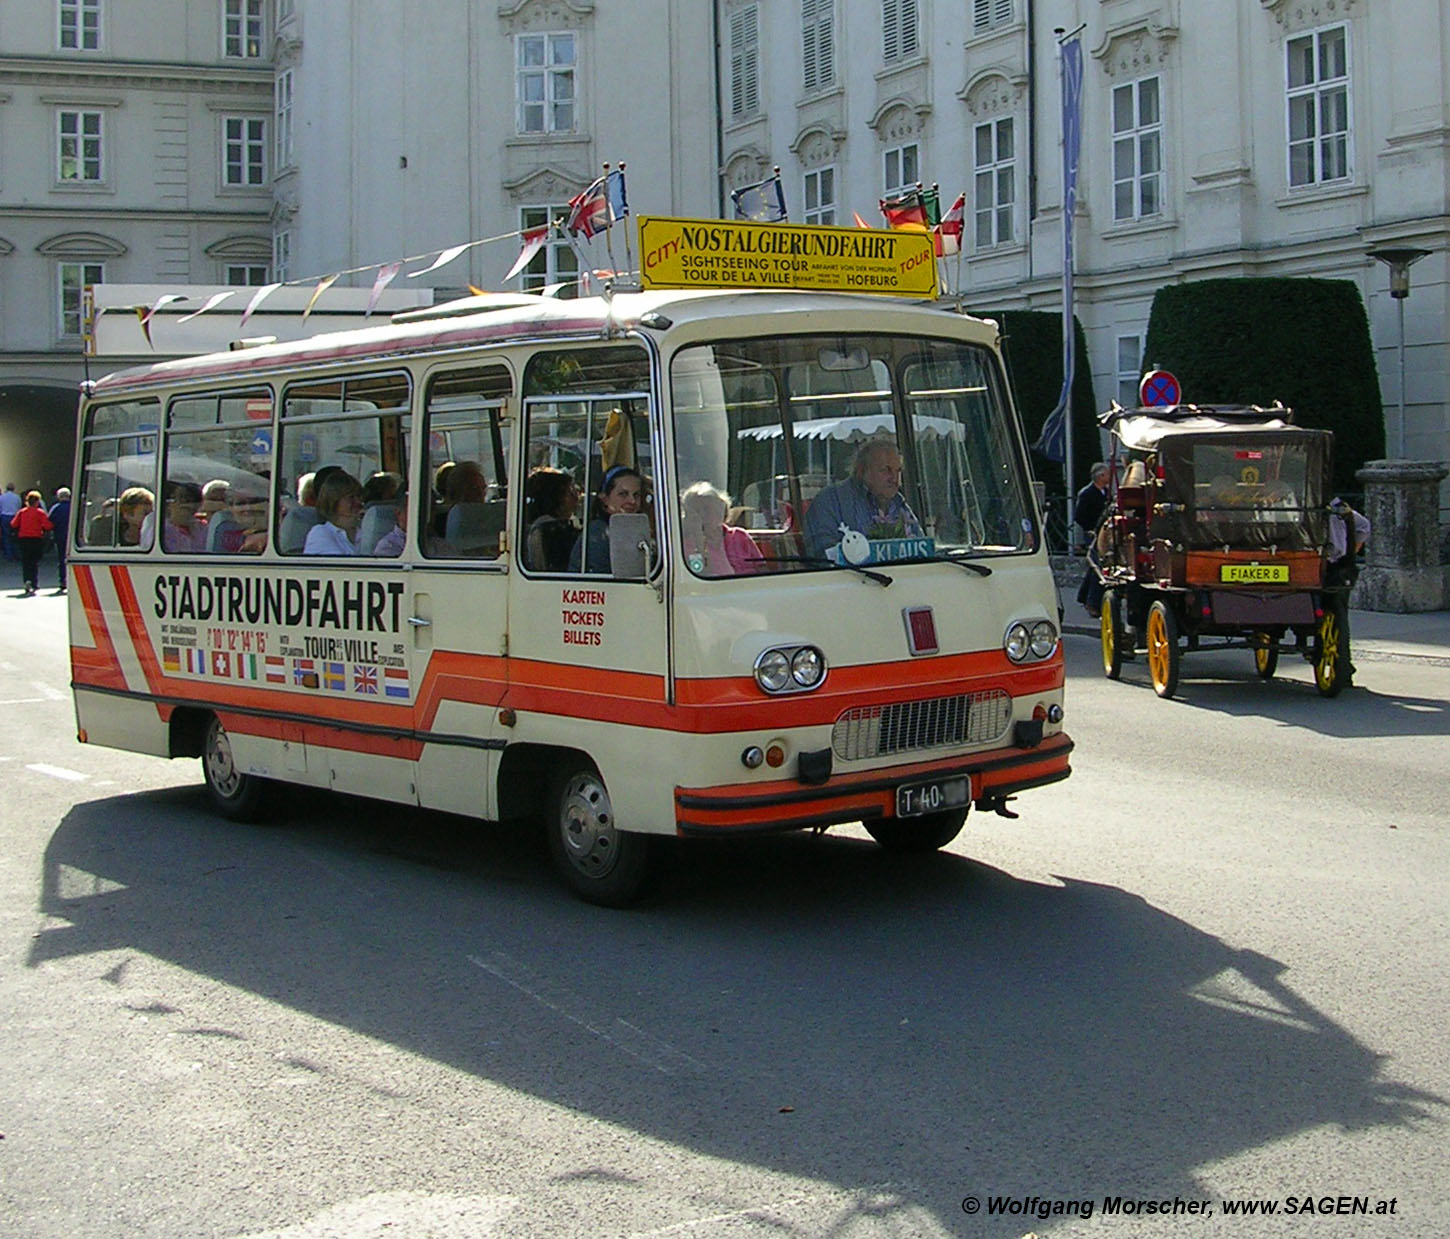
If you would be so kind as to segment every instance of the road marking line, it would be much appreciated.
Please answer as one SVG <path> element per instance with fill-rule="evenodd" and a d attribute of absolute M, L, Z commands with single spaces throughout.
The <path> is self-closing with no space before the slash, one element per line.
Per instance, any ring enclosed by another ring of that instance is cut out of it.
<path fill-rule="evenodd" d="M 570 1008 L 580 1005 L 580 999 L 502 952 L 494 952 L 491 962 L 472 955 L 467 957 L 471 963 L 584 1029 L 592 1035 L 614 1046 L 663 1074 L 673 1074 L 682 1067 L 703 1073 L 707 1070 L 704 1064 L 622 1019 L 614 1018 L 608 1030 Z"/>
<path fill-rule="evenodd" d="M 6 706 L 23 704 L 40 703 L 49 699 L 41 696 L 31 698 L 23 698 L 0 700 L 0 706 Z"/>
<path fill-rule="evenodd" d="M 33 682 L 33 687 L 44 695 L 46 699 L 54 701 L 65 700 L 68 695 L 56 690 L 48 685 L 38 682 Z"/>
<path fill-rule="evenodd" d="M 51 777 L 67 781 L 85 781 L 90 777 L 85 774 L 64 768 L 56 767 L 40 763 L 27 764 L 26 769 Z"/>

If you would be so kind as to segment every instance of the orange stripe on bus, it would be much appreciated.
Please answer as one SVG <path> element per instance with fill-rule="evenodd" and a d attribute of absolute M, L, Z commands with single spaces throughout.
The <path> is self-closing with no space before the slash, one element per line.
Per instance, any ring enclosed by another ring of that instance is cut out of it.
<path fill-rule="evenodd" d="M 99 687 L 124 689 L 128 687 L 105 618 L 90 567 L 82 565 L 73 565 L 73 572 L 94 647 L 89 649 L 72 644 L 71 649 L 73 679 L 78 683 Z"/>

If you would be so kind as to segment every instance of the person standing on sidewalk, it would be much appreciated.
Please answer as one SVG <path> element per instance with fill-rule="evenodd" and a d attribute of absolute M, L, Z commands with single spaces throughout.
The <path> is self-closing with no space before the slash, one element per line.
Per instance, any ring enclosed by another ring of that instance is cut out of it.
<path fill-rule="evenodd" d="M 1085 573 L 1077 594 L 1077 601 L 1084 606 L 1093 618 L 1099 617 L 1103 591 L 1102 585 L 1094 566 L 1094 544 L 1097 528 L 1108 503 L 1108 484 L 1111 470 L 1105 462 L 1097 462 L 1092 466 L 1089 482 L 1076 494 L 1072 521 L 1085 535 L 1088 549 Z"/>
<path fill-rule="evenodd" d="M 44 551 L 45 535 L 53 529 L 52 522 L 41 504 L 40 491 L 31 490 L 26 496 L 24 505 L 11 520 L 10 527 L 16 535 L 25 586 L 24 597 L 32 596 L 37 592 L 39 564 Z"/>
<path fill-rule="evenodd" d="M 13 561 L 18 557 L 17 543 L 11 524 L 23 505 L 20 495 L 16 492 L 14 482 L 7 484 L 4 492 L 0 494 L 0 545 L 3 545 L 3 555 L 6 560 Z"/>
<path fill-rule="evenodd" d="M 69 488 L 62 486 L 55 491 L 55 501 L 47 513 L 54 527 L 54 538 L 57 551 L 58 592 L 65 593 L 67 588 L 67 545 L 71 503 L 71 492 Z"/>

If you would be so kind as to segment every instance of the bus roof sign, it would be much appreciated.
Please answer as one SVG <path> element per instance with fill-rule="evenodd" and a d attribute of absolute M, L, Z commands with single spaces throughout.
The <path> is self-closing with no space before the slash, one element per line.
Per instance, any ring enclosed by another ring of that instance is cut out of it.
<path fill-rule="evenodd" d="M 931 300 L 939 294 L 933 235 L 928 231 L 859 229 L 715 220 L 697 220 L 640 216 L 641 286 L 646 289 L 760 288 L 865 293 Z"/>

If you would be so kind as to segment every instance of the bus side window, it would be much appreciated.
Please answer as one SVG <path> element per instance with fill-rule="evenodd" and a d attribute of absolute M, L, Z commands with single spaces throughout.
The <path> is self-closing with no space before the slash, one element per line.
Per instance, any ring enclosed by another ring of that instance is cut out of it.
<path fill-rule="evenodd" d="M 504 416 L 504 403 L 513 392 L 513 378 L 505 366 L 494 365 L 438 373 L 430 378 L 426 392 L 424 437 L 430 454 L 424 468 L 424 480 L 431 483 L 430 492 L 419 497 L 426 517 L 421 536 L 424 553 L 431 558 L 497 559 L 504 545 L 508 486 L 507 467 L 510 428 Z"/>
<path fill-rule="evenodd" d="M 82 445 L 81 493 L 75 498 L 80 513 L 75 522 L 77 547 L 126 547 L 146 549 L 142 527 L 154 508 L 158 472 L 157 443 L 161 411 L 159 401 L 152 399 L 96 405 L 89 411 Z"/>

